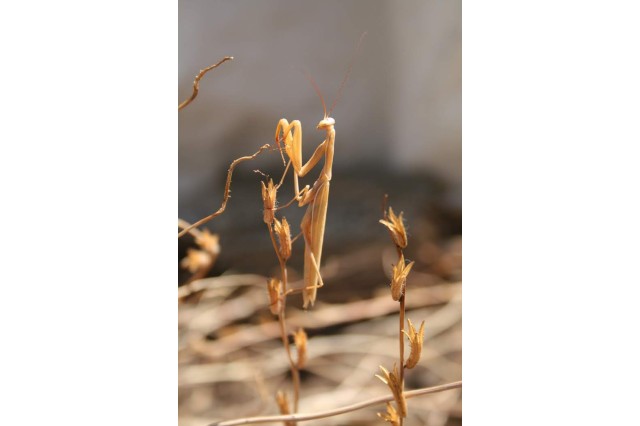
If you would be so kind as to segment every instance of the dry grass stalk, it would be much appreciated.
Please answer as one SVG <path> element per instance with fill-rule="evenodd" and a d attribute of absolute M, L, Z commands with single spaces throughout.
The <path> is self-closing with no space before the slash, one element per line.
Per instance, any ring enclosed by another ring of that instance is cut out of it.
<path fill-rule="evenodd" d="M 420 359 L 424 338 L 424 331 L 425 321 L 422 321 L 419 331 L 417 333 L 415 328 L 410 319 L 407 319 L 409 332 L 404 332 L 408 338 L 410 342 L 411 351 L 410 355 L 405 364 L 405 367 L 409 369 L 415 367 Z"/>
<path fill-rule="evenodd" d="M 193 83 L 193 88 L 192 95 L 187 99 L 180 104 L 178 108 L 180 110 L 185 107 L 193 101 L 196 97 L 198 93 L 199 89 L 199 82 L 207 72 L 218 67 L 220 65 L 227 61 L 235 59 L 230 56 L 226 56 L 221 60 L 217 63 L 210 66 L 200 71 L 196 77 Z"/>
<path fill-rule="evenodd" d="M 400 386 L 399 393 L 402 398 L 404 382 L 404 370 L 405 366 L 404 357 L 404 334 L 406 333 L 404 329 L 405 317 L 406 281 L 408 275 L 414 263 L 413 261 L 406 266 L 403 250 L 408 244 L 408 240 L 403 220 L 403 211 L 399 216 L 394 213 L 393 209 L 389 206 L 388 211 L 384 208 L 388 198 L 386 195 L 383 201 L 383 219 L 378 221 L 388 229 L 397 251 L 398 255 L 398 262 L 393 268 L 393 275 L 391 284 L 392 296 L 393 300 L 399 302 L 399 330 L 398 334 L 399 342 L 399 354 L 400 366 L 397 383 Z M 397 398 L 400 415 L 399 425 L 402 426 L 403 422 L 402 418 L 406 417 L 406 404 L 403 409 L 400 405 L 401 399 Z M 417 362 L 416 355 L 419 359 L 419 353 L 415 352 L 414 358 L 410 362 Z"/>
<path fill-rule="evenodd" d="M 299 358 L 297 364 L 294 360 L 288 337 L 287 330 L 285 313 L 286 303 L 286 297 L 289 293 L 288 288 L 288 277 L 286 264 L 291 254 L 291 241 L 289 225 L 284 217 L 281 221 L 276 218 L 274 214 L 275 210 L 277 190 L 279 186 L 274 186 L 271 179 L 266 187 L 262 181 L 262 197 L 265 209 L 263 219 L 267 226 L 274 250 L 278 259 L 281 273 L 281 280 L 278 285 L 274 281 L 270 279 L 268 288 L 271 302 L 271 312 L 278 316 L 278 322 L 281 339 L 289 361 L 293 384 L 294 392 L 294 399 L 293 403 L 294 409 L 294 413 L 298 408 L 300 387 Z M 276 235 L 278 240 L 278 244 L 276 244 Z"/>

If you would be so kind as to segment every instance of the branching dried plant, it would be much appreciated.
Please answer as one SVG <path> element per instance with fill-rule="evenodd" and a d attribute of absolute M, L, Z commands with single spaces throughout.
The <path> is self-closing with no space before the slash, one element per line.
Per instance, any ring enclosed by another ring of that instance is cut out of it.
<path fill-rule="evenodd" d="M 217 211 L 199 220 L 195 223 L 183 229 L 178 234 L 178 239 L 194 229 L 203 225 L 224 212 L 230 195 L 230 191 L 232 175 L 234 170 L 237 165 L 245 161 L 252 160 L 262 153 L 266 149 L 270 148 L 270 144 L 265 144 L 257 151 L 251 155 L 238 158 L 232 162 L 228 170 L 223 199 L 221 206 Z M 180 221 L 179 226 L 180 228 Z"/>
<path fill-rule="evenodd" d="M 299 121 L 280 120 L 276 130 L 276 144 L 284 143 L 281 153 L 285 170 L 278 184 L 269 179 L 261 182 L 262 218 L 267 228 L 279 266 L 279 276 L 266 279 L 269 312 L 277 318 L 277 328 L 285 351 L 293 389 L 293 401 L 281 388 L 273 395 L 281 415 L 238 419 L 214 423 L 221 426 L 281 421 L 286 426 L 291 426 L 302 421 L 330 417 L 386 402 L 386 413 L 377 413 L 381 419 L 393 425 L 402 425 L 408 413 L 406 398 L 458 388 L 462 386 L 460 381 L 434 387 L 405 392 L 404 385 L 405 368 L 411 369 L 417 366 L 422 355 L 425 320 L 421 324 L 418 331 L 407 318 L 408 329 L 404 329 L 408 278 L 414 264 L 405 260 L 404 253 L 408 240 L 402 212 L 397 216 L 391 207 L 383 208 L 384 214 L 380 222 L 388 229 L 399 259 L 393 267 L 390 286 L 392 300 L 398 302 L 399 322 L 398 332 L 399 350 L 399 363 L 395 363 L 390 371 L 381 366 L 382 375 L 377 375 L 389 388 L 391 395 L 316 414 L 298 414 L 301 386 L 300 371 L 308 366 L 309 357 L 307 332 L 301 326 L 293 333 L 286 318 L 287 296 L 302 291 L 305 309 L 314 305 L 318 289 L 324 285 L 320 268 L 335 138 L 334 119 L 328 116 L 322 97 L 313 81 L 326 113 L 316 128 L 326 131 L 326 138 L 316 149 L 310 160 L 303 165 L 302 156 L 301 125 Z M 223 213 L 229 198 L 232 174 L 238 163 L 254 159 L 271 145 L 265 144 L 252 155 L 241 157 L 232 162 L 228 171 L 221 208 L 191 225 L 179 218 L 179 237 L 189 234 L 194 237 L 198 249 L 190 248 L 180 265 L 192 273 L 186 285 L 191 286 L 210 271 L 220 252 L 219 237 L 199 227 Z M 304 242 L 304 279 L 301 287 L 294 288 L 289 282 L 287 264 L 293 253 L 290 225 L 285 217 L 278 218 L 278 213 L 297 201 L 299 207 L 308 206 L 301 225 Z M 278 206 L 278 193 L 291 166 L 293 166 L 294 190 L 293 198 L 283 206 Z M 311 188 L 307 186 L 300 191 L 298 179 L 306 175 L 323 157 L 325 161 L 321 174 Z M 201 71 L 194 82 L 193 95 L 179 106 L 179 111 L 197 97 L 199 81 L 205 73 L 232 58 L 228 57 Z M 209 288 L 203 284 L 180 293 L 186 295 Z M 405 361 L 404 336 L 408 338 L 411 350 L 409 356 Z M 206 354 L 205 346 L 199 344 L 202 355 Z M 286 163 L 282 150 L 290 157 Z M 295 355 L 292 346 L 291 337 L 295 346 Z M 388 402 L 395 401 L 395 406 Z"/>
<path fill-rule="evenodd" d="M 261 182 L 262 190 L 261 194 L 264 206 L 263 219 L 268 229 L 272 244 L 280 266 L 280 279 L 270 278 L 268 282 L 269 295 L 271 302 L 271 312 L 278 316 L 281 338 L 289 361 L 291 374 L 293 382 L 293 410 L 297 413 L 300 391 L 300 373 L 301 363 L 294 360 L 287 330 L 285 314 L 286 298 L 290 292 L 288 284 L 287 261 L 291 255 L 292 247 L 290 231 L 288 223 L 284 217 L 281 222 L 275 215 L 275 207 L 277 203 L 277 191 L 281 184 L 275 186 L 270 178 L 267 185 Z M 282 414 L 286 394 L 279 390 L 276 398 Z"/>
<path fill-rule="evenodd" d="M 379 222 L 387 228 L 394 244 L 398 255 L 398 262 L 393 267 L 392 279 L 390 284 L 392 300 L 399 302 L 399 359 L 400 363 L 399 372 L 395 365 L 391 374 L 384 367 L 380 366 L 386 377 L 378 376 L 391 390 L 394 396 L 397 408 L 393 413 L 397 413 L 397 417 L 388 410 L 387 414 L 378 413 L 381 418 L 392 423 L 403 424 L 403 418 L 407 417 L 407 408 L 404 396 L 404 370 L 415 367 L 420 359 L 424 336 L 424 320 L 418 333 L 409 319 L 408 321 L 409 326 L 409 333 L 404 329 L 405 317 L 405 304 L 407 292 L 406 287 L 407 278 L 415 262 L 405 263 L 404 250 L 408 244 L 408 239 L 403 219 L 403 211 L 398 217 L 391 208 L 385 209 L 388 198 L 385 194 L 383 205 L 383 218 Z M 405 363 L 404 342 L 405 334 L 409 339 L 411 346 L 411 354 Z"/>

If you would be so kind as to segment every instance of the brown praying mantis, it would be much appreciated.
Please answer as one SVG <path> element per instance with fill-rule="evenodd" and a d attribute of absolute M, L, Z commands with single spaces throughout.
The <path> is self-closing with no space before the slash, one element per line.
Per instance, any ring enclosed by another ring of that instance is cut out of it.
<path fill-rule="evenodd" d="M 326 115 L 326 108 L 324 118 L 319 122 L 317 129 L 326 131 L 326 138 L 316 149 L 312 156 L 306 164 L 302 165 L 302 137 L 301 124 L 299 120 L 295 120 L 290 123 L 284 118 L 279 121 L 276 130 L 276 142 L 279 142 L 282 131 L 285 151 L 289 157 L 294 169 L 294 182 L 295 198 L 298 202 L 300 207 L 308 205 L 307 210 L 302 220 L 301 225 L 302 234 L 305 242 L 303 306 L 313 305 L 316 297 L 317 288 L 324 286 L 319 269 L 321 259 L 331 178 L 334 153 L 335 132 L 334 125 L 336 120 Z M 323 157 L 326 159 L 320 175 L 311 188 L 307 185 L 300 192 L 298 177 L 304 177 Z"/>
<path fill-rule="evenodd" d="M 314 304 L 318 288 L 324 285 L 319 269 L 321 260 L 332 170 L 334 154 L 335 132 L 335 119 L 329 116 L 340 98 L 340 94 L 349 76 L 353 63 L 353 57 L 351 63 L 338 91 L 336 98 L 328 114 L 321 92 L 313 80 L 309 78 L 322 103 L 324 116 L 315 129 L 327 132 L 324 141 L 320 143 L 307 163 L 302 165 L 302 128 L 299 120 L 294 120 L 290 123 L 284 118 L 279 120 L 275 133 L 275 140 L 278 145 L 283 141 L 286 153 L 293 167 L 295 198 L 300 207 L 307 205 L 307 210 L 301 222 L 301 229 L 305 244 L 304 261 L 304 275 L 303 304 L 304 308 Z M 307 185 L 301 191 L 299 187 L 299 177 L 304 177 L 324 157 L 325 162 L 319 176 L 311 188 Z M 357 51 L 366 33 L 363 33 L 356 48 Z"/>

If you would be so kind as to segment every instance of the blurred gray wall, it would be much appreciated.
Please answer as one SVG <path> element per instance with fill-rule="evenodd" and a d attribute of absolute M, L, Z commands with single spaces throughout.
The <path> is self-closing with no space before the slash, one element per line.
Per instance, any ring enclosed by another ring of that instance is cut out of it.
<path fill-rule="evenodd" d="M 454 194 L 460 194 L 461 175 L 461 1 L 407 1 L 355 0 L 351 1 L 239 0 L 211 1 L 179 0 L 179 102 L 190 96 L 193 78 L 201 69 L 228 54 L 236 58 L 204 76 L 198 98 L 179 114 L 179 215 L 191 221 L 219 206 L 226 168 L 234 158 L 252 153 L 261 145 L 271 142 L 279 118 L 300 119 L 303 125 L 304 159 L 308 158 L 324 136 L 314 128 L 322 116 L 321 103 L 303 73 L 304 68 L 317 81 L 329 108 L 344 76 L 361 33 L 368 33 L 354 63 L 350 78 L 332 115 L 336 121 L 336 152 L 333 169 L 346 171 L 364 167 L 370 170 L 430 173 L 442 179 Z M 238 173 L 248 173 L 255 168 L 277 170 L 281 157 L 271 152 Z"/>

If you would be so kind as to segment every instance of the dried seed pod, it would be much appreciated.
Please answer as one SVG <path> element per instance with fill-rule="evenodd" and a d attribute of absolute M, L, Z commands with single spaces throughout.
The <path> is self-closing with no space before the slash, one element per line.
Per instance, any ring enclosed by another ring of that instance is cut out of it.
<path fill-rule="evenodd" d="M 297 366 L 299 369 L 303 368 L 306 362 L 307 356 L 307 336 L 304 330 L 301 327 L 294 335 L 294 340 L 298 356 L 297 362 Z"/>
<path fill-rule="evenodd" d="M 282 306 L 282 282 L 275 278 L 270 278 L 268 281 L 268 289 L 270 304 L 270 310 L 272 314 L 277 315 L 281 312 Z"/>
<path fill-rule="evenodd" d="M 290 414 L 289 403 L 288 399 L 285 393 L 279 390 L 276 395 L 276 400 L 280 413 L 284 415 Z M 296 426 L 296 422 L 284 422 L 285 426 Z"/>
<path fill-rule="evenodd" d="M 399 374 L 397 366 L 394 364 L 393 370 L 391 373 L 382 366 L 380 368 L 384 374 L 384 377 L 376 375 L 383 383 L 387 384 L 391 391 L 393 395 L 397 405 L 398 409 L 398 415 L 401 417 L 406 417 L 407 413 L 407 406 L 405 398 L 403 392 L 403 383 L 400 382 Z"/>
<path fill-rule="evenodd" d="M 279 253 L 281 257 L 284 261 L 288 260 L 291 255 L 292 247 L 290 228 L 288 223 L 285 217 L 283 217 L 282 222 L 278 221 L 278 219 L 274 217 L 274 231 L 278 237 L 279 247 Z"/>
<path fill-rule="evenodd" d="M 415 367 L 420 359 L 424 338 L 424 330 L 425 322 L 423 321 L 418 332 L 416 330 L 410 319 L 407 319 L 408 325 L 408 332 L 404 330 L 403 331 L 407 336 L 410 342 L 411 351 L 410 355 L 405 364 L 405 367 L 409 369 Z"/>
<path fill-rule="evenodd" d="M 277 187 L 273 185 L 273 181 L 274 180 L 270 179 L 266 187 L 264 183 L 265 182 L 261 182 L 262 188 L 262 198 L 264 207 L 263 214 L 263 219 L 265 223 L 270 224 L 273 222 L 276 202 L 277 191 Z"/>
<path fill-rule="evenodd" d="M 201 248 L 213 254 L 219 254 L 220 250 L 219 241 L 219 236 L 216 234 L 212 234 L 208 229 L 204 229 L 195 239 L 196 244 Z"/>
<path fill-rule="evenodd" d="M 194 273 L 203 268 L 209 267 L 213 260 L 212 255 L 206 251 L 190 248 L 187 251 L 187 256 L 181 260 L 180 264 L 182 268 L 187 269 L 192 273 Z"/>
<path fill-rule="evenodd" d="M 406 284 L 406 280 L 409 273 L 411 269 L 415 262 L 413 261 L 408 264 L 405 264 L 404 254 L 402 254 L 398 262 L 398 264 L 393 266 L 393 274 L 391 284 L 391 291 L 393 300 L 397 301 L 401 298 L 404 293 Z"/>
<path fill-rule="evenodd" d="M 393 240 L 396 246 L 402 249 L 406 248 L 408 241 L 406 232 L 403 221 L 403 212 L 401 212 L 399 216 L 396 216 L 391 207 L 389 207 L 388 215 L 384 218 L 390 220 L 380 220 L 379 222 L 388 228 L 391 234 Z"/>
<path fill-rule="evenodd" d="M 289 414 L 290 414 L 289 404 L 287 396 L 283 391 L 279 390 L 278 391 L 276 395 L 276 401 L 279 408 L 280 413 L 284 415 Z"/>
<path fill-rule="evenodd" d="M 388 412 L 384 413 L 377 413 L 378 416 L 386 422 L 390 422 L 392 426 L 399 426 L 400 424 L 400 419 L 397 412 L 391 403 L 387 402 L 386 407 Z"/>

